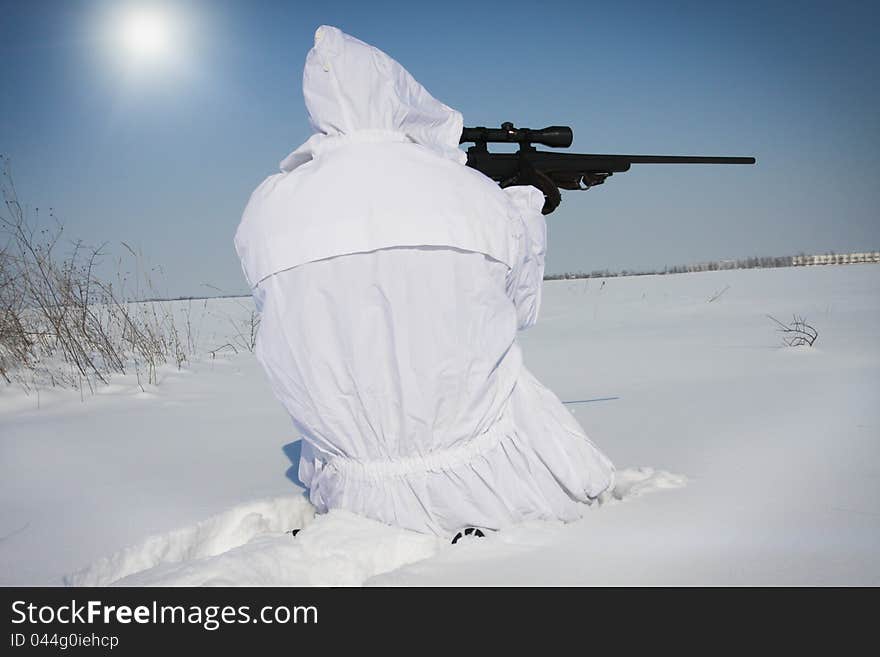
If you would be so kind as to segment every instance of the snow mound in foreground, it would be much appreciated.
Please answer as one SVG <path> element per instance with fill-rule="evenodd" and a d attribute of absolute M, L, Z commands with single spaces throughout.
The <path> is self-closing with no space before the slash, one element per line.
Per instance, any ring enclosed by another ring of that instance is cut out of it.
<path fill-rule="evenodd" d="M 343 511 L 317 515 L 304 496 L 294 496 L 242 504 L 193 526 L 150 538 L 139 545 L 129 547 L 65 578 L 65 583 L 72 586 L 99 586 L 113 584 L 133 586 L 229 586 L 242 585 L 265 586 L 343 586 L 362 585 L 370 578 L 454 549 L 447 540 L 390 526 Z M 646 467 L 618 471 L 614 490 L 600 499 L 600 503 L 616 502 L 657 490 L 685 486 L 685 477 Z M 527 534 L 540 533 L 542 523 L 527 523 Z M 494 536 L 478 541 L 490 550 Z M 288 531 L 294 528 L 302 528 L 295 538 Z"/>
<path fill-rule="evenodd" d="M 219 555 L 251 541 L 258 536 L 286 531 L 305 526 L 314 514 L 314 509 L 303 496 L 290 496 L 241 504 L 192 526 L 148 538 L 143 543 L 129 547 L 101 559 L 84 569 L 65 577 L 65 584 L 73 586 L 104 586 L 136 573 L 171 564 L 195 561 Z"/>
<path fill-rule="evenodd" d="M 686 485 L 687 481 L 686 476 L 673 474 L 662 470 L 656 470 L 650 467 L 637 467 L 616 472 L 614 487 L 609 496 L 613 500 L 621 500 L 631 497 L 637 497 L 643 494 L 664 489 L 680 488 Z M 603 499 L 603 503 L 607 500 Z"/>

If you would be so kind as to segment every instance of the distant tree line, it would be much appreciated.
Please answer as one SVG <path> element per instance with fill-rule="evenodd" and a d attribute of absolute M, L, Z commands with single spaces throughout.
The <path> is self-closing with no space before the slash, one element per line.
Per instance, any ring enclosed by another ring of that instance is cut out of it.
<path fill-rule="evenodd" d="M 588 272 L 580 271 L 545 275 L 543 280 L 555 280 L 616 277 L 622 276 L 658 275 L 721 270 L 786 267 L 802 265 L 805 254 L 801 253 L 797 256 L 770 256 L 714 261 L 685 265 L 665 266 L 661 269 L 632 270 L 628 269 L 617 271 L 606 269 L 598 269 Z M 828 252 L 832 257 L 835 252 Z"/>

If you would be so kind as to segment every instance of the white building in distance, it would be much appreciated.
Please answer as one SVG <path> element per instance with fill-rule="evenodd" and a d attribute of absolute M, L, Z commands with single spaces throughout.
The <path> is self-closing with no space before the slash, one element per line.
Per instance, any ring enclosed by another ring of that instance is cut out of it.
<path fill-rule="evenodd" d="M 880 263 L 880 251 L 868 252 L 840 254 L 802 255 L 792 256 L 792 266 L 805 266 L 835 264 L 879 263 Z"/>

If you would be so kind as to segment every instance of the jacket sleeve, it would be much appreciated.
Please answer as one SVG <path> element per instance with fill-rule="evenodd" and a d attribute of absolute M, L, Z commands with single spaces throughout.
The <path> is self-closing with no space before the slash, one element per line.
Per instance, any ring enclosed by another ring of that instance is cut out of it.
<path fill-rule="evenodd" d="M 518 329 L 527 329 L 536 323 L 540 307 L 545 262 L 546 244 L 546 222 L 541 211 L 544 201 L 543 193 L 531 186 L 515 186 L 505 188 L 514 210 L 511 217 L 515 248 L 517 253 L 507 279 L 507 294 L 516 306 Z"/>

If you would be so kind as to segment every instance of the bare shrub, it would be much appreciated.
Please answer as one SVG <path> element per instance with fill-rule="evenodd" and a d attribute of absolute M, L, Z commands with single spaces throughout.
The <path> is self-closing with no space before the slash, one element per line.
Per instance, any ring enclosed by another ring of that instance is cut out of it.
<path fill-rule="evenodd" d="M 767 315 L 770 319 L 778 325 L 778 329 L 783 335 L 783 341 L 785 345 L 790 347 L 805 346 L 813 346 L 818 337 L 818 331 L 806 322 L 803 317 L 794 315 L 791 324 L 785 324 L 771 315 Z"/>

